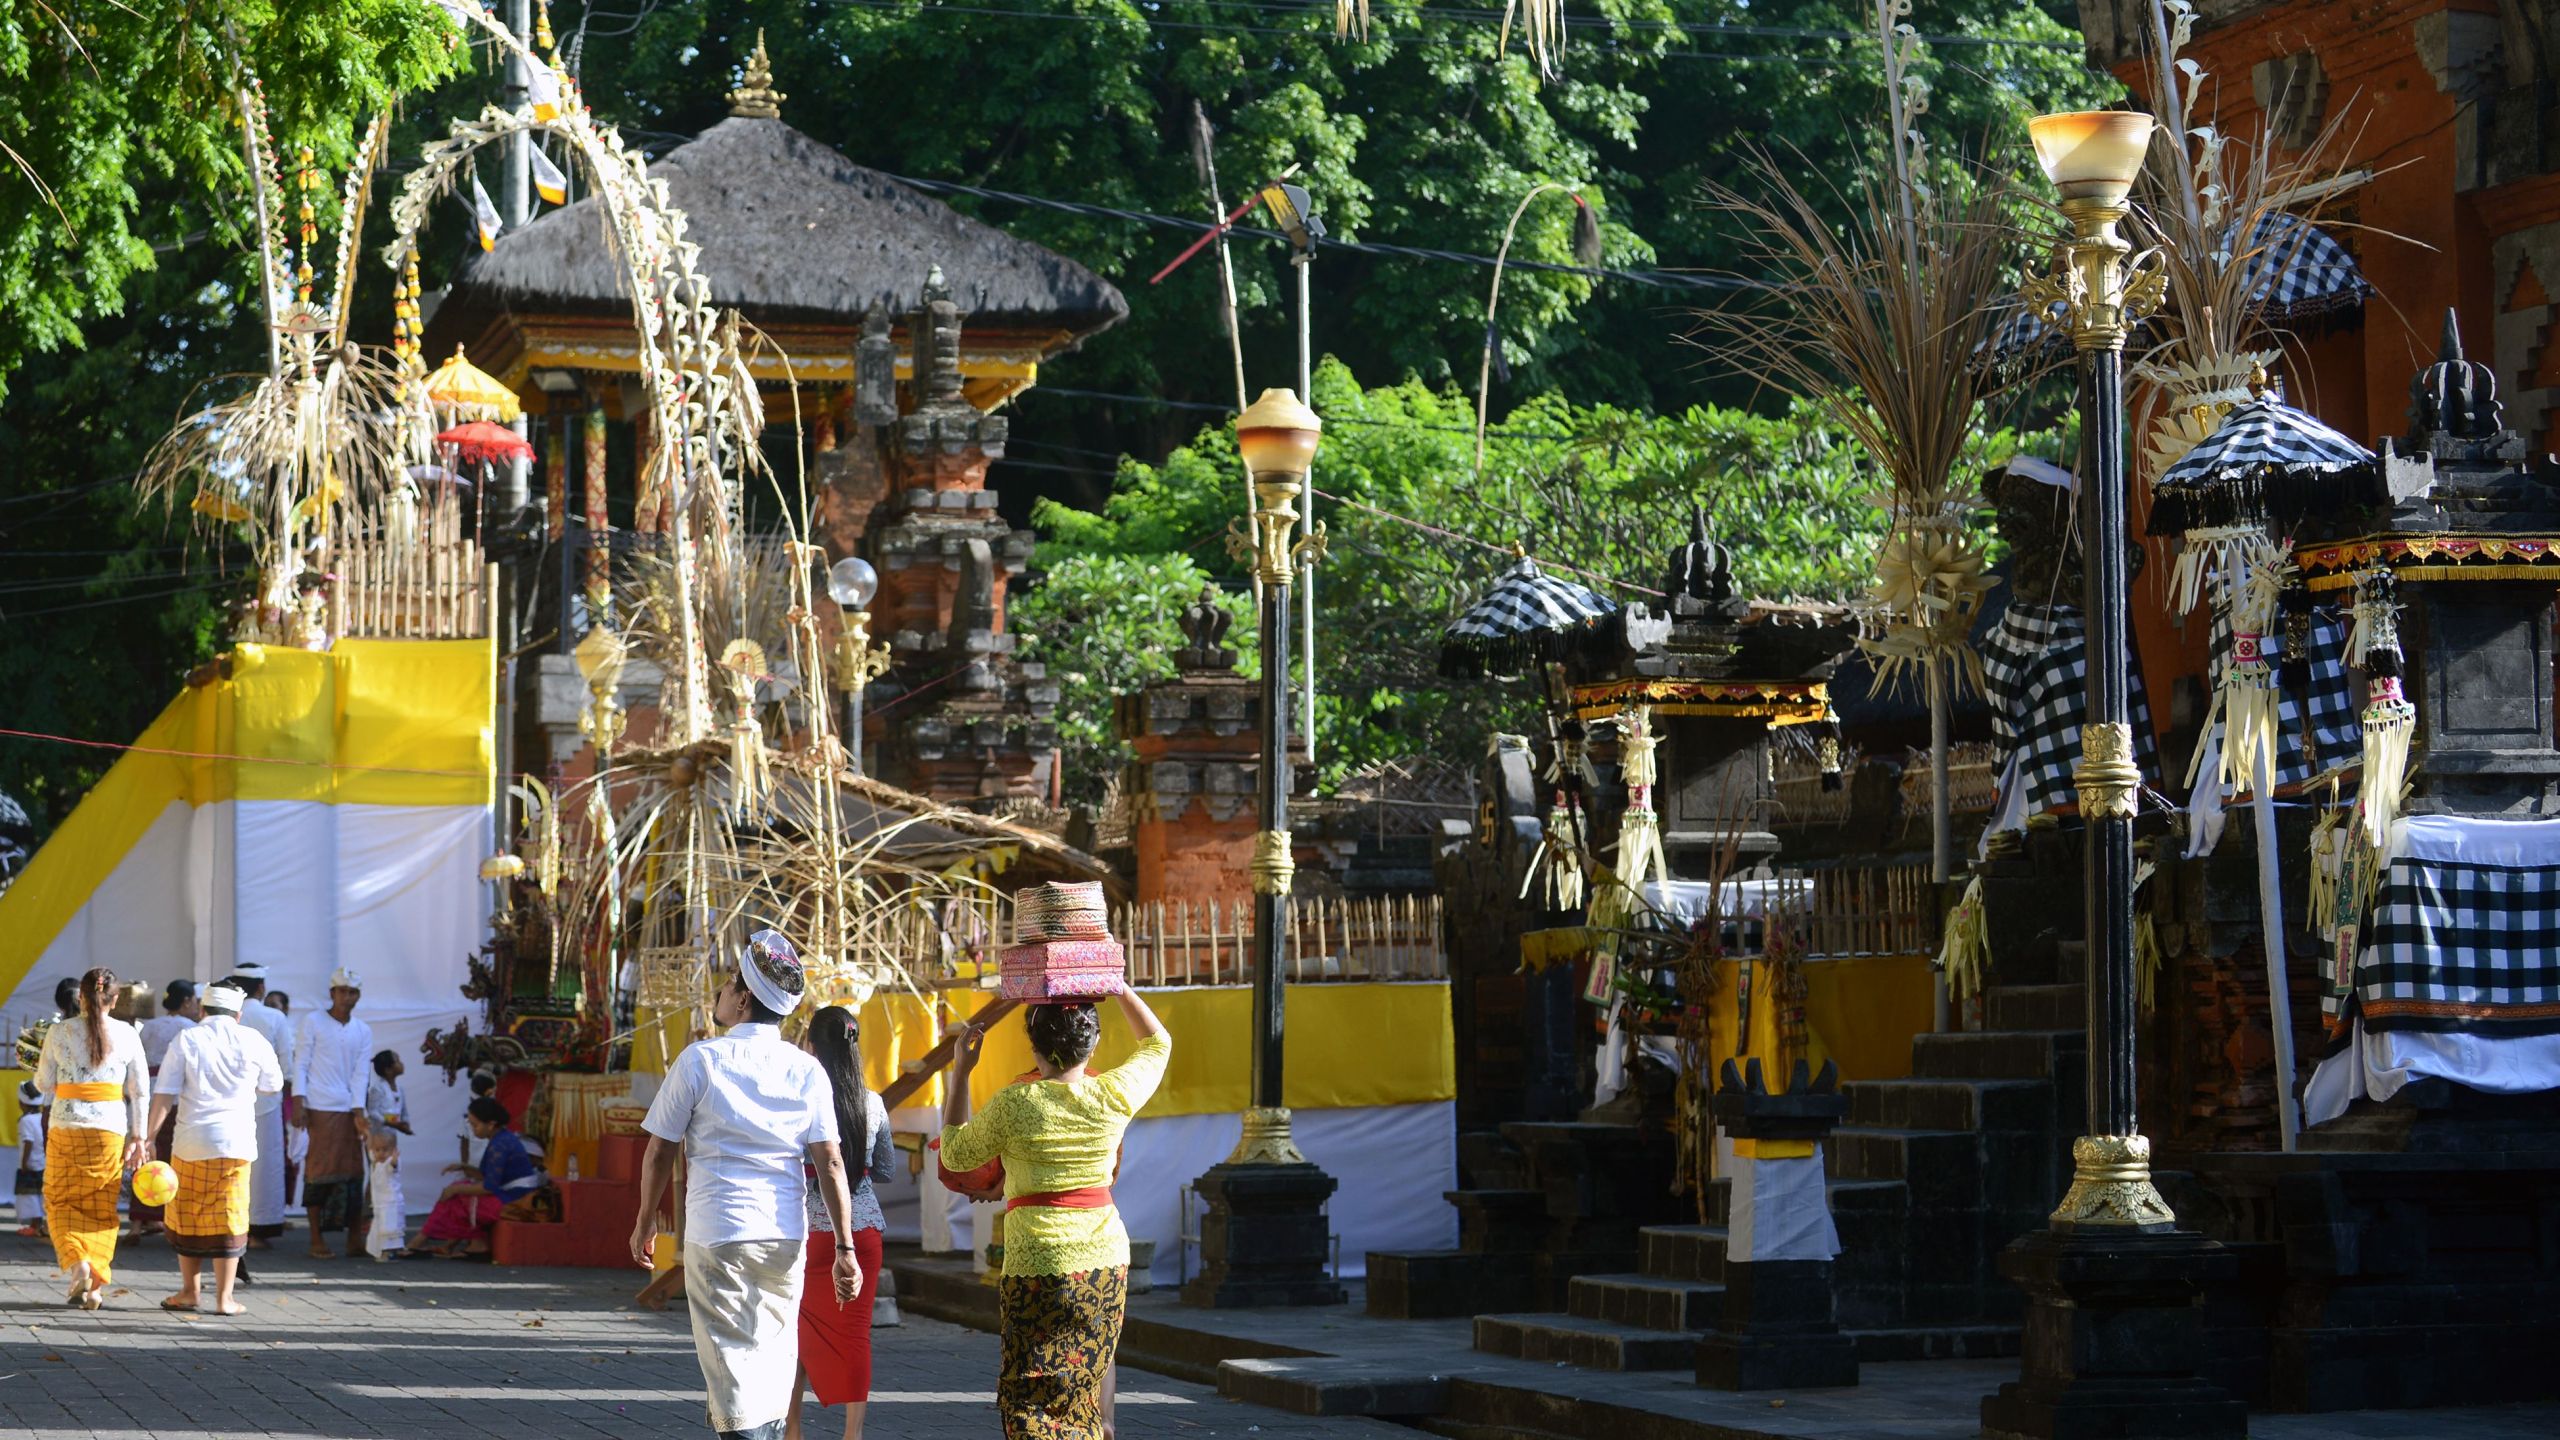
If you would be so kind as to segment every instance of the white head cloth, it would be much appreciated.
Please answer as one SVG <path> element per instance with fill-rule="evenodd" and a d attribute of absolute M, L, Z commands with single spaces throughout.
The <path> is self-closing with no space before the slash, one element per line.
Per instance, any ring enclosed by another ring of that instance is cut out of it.
<path fill-rule="evenodd" d="M 752 933 L 740 962 L 741 974 L 751 994 L 766 1008 L 787 1017 L 797 1009 L 805 994 L 805 973 L 795 948 L 780 932 L 768 929 Z"/>
<path fill-rule="evenodd" d="M 200 1003 L 205 1010 L 224 1013 L 236 1017 L 241 1013 L 245 997 L 242 991 L 228 986 L 216 985 L 204 990 L 200 996 Z"/>
<path fill-rule="evenodd" d="M 343 988 L 361 991 L 364 987 L 360 975 L 350 968 L 341 967 L 333 972 L 329 981 L 330 989 Z"/>

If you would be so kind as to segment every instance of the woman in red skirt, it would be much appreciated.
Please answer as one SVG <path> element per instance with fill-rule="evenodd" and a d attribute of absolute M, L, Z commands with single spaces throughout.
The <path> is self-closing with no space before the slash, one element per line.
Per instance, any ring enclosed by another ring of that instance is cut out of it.
<path fill-rule="evenodd" d="M 843 1006 L 829 1006 L 813 1016 L 805 1045 L 831 1080 L 843 1156 L 852 1182 L 851 1237 L 833 1234 L 824 1204 L 816 1198 L 814 1176 L 807 1211 L 811 1228 L 805 1261 L 817 1283 L 804 1283 L 799 1321 L 800 1381 L 825 1406 L 845 1407 L 845 1440 L 861 1440 L 871 1385 L 871 1320 L 882 1264 L 885 1219 L 873 1187 L 873 1174 L 888 1174 L 895 1157 L 886 1107 L 864 1083 L 856 1016 Z M 839 1305 L 828 1280 L 838 1244 L 853 1245 L 863 1279 L 862 1291 L 853 1305 Z M 797 1391 L 784 1431 L 789 1440 L 801 1440 L 800 1405 Z"/>

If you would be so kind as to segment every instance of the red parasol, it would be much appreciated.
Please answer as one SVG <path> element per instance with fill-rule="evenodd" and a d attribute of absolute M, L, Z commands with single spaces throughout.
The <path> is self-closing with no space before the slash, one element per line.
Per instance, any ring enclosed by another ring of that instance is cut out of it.
<path fill-rule="evenodd" d="M 455 426 L 437 434 L 436 443 L 452 447 L 462 460 L 493 462 L 532 457 L 535 451 L 528 441 L 506 426 L 486 421 L 474 421 Z"/>

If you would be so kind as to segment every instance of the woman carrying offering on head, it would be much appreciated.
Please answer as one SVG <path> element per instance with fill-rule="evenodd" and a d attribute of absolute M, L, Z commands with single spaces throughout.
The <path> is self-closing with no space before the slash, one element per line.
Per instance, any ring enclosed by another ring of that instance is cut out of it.
<path fill-rule="evenodd" d="M 851 1009 L 830 1005 L 813 1016 L 803 1045 L 827 1074 L 851 1186 L 850 1235 L 839 1236 L 833 1230 L 815 1172 L 807 1169 L 809 1231 L 798 1322 L 800 1370 L 785 1431 L 787 1440 L 800 1440 L 800 1390 L 813 1389 L 821 1406 L 845 1408 L 845 1440 L 861 1440 L 872 1380 L 871 1324 L 880 1273 L 886 1220 L 873 1187 L 874 1174 L 887 1175 L 896 1158 L 886 1106 L 864 1083 L 858 1021 Z M 839 1246 L 853 1249 L 864 1280 L 853 1304 L 838 1303 L 828 1282 Z"/>
<path fill-rule="evenodd" d="M 47 1036 L 33 1083 L 51 1101 L 43 1192 L 53 1246 L 61 1269 L 72 1278 L 67 1303 L 98 1310 L 109 1286 L 119 1224 L 117 1206 L 125 1174 L 153 1157 L 145 1123 L 151 1085 L 137 1027 L 110 1015 L 119 998 L 114 974 L 101 966 L 84 973 L 77 988 L 78 1017 L 55 1024 Z"/>
<path fill-rule="evenodd" d="M 1049 1001 L 1027 1007 L 1024 1023 L 1041 1078 L 1000 1090 L 975 1119 L 967 1118 L 969 1080 L 983 1042 L 983 1031 L 971 1025 L 960 1041 L 946 1103 L 941 1163 L 958 1172 L 1003 1160 L 1007 1203 L 1000 1309 L 1002 1361 L 996 1397 L 1006 1440 L 1099 1440 L 1106 1433 L 1104 1381 L 1113 1363 L 1124 1319 L 1129 1246 L 1109 1185 L 1122 1135 L 1163 1078 L 1171 1047 L 1160 1021 L 1134 991 L 1122 987 L 1114 998 L 1138 1043 L 1131 1057 L 1112 1069 L 1091 1074 L 1086 1067 L 1100 1039 L 1100 1020 L 1093 1003 Z"/>
<path fill-rule="evenodd" d="M 533 1194 L 543 1184 L 543 1175 L 516 1132 L 507 1128 L 512 1117 L 503 1105 L 484 1096 L 471 1101 L 467 1114 L 474 1137 L 484 1142 L 476 1179 L 462 1179 L 446 1186 L 419 1232 L 423 1250 L 447 1258 L 488 1252 L 490 1234 L 506 1203 Z M 446 1166 L 447 1173 L 471 1174 L 466 1166 Z"/>

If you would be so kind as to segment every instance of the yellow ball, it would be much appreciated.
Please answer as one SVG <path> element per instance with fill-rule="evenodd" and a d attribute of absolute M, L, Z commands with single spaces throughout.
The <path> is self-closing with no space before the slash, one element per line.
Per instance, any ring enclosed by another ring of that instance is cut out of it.
<path fill-rule="evenodd" d="M 168 1163 L 155 1161 L 140 1167 L 134 1175 L 133 1189 L 136 1200 L 143 1205 L 158 1207 L 166 1206 L 176 1197 L 179 1188 L 177 1174 Z"/>

